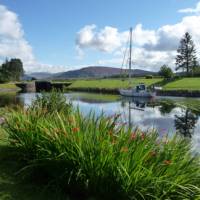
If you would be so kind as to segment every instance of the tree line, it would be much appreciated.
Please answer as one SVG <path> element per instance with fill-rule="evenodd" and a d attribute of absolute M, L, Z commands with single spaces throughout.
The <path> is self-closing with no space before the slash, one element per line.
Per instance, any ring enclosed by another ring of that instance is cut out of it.
<path fill-rule="evenodd" d="M 17 58 L 13 58 L 9 60 L 7 58 L 6 60 L 0 67 L 0 83 L 2 83 L 12 81 L 19 81 L 21 77 L 24 73 L 23 64 L 21 60 Z"/>
<path fill-rule="evenodd" d="M 187 31 L 181 40 L 180 39 L 180 44 L 177 50 L 176 63 L 176 67 L 175 69 L 176 71 L 181 70 L 181 75 L 192 76 L 200 76 L 200 66 L 197 60 L 195 45 L 190 34 Z M 170 78 L 174 76 L 172 69 L 166 65 L 163 65 L 160 69 L 159 73 L 160 75 L 165 77 L 166 78 Z"/>

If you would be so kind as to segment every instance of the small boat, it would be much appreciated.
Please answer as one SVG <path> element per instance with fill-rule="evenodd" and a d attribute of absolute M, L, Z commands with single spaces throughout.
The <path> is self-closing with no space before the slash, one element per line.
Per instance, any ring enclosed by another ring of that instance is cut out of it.
<path fill-rule="evenodd" d="M 146 86 L 144 85 L 146 84 L 140 83 L 142 84 L 138 84 L 135 88 L 127 89 L 120 89 L 119 91 L 122 96 L 135 97 L 155 97 L 156 95 L 156 93 L 154 92 L 148 91 Z"/>
<path fill-rule="evenodd" d="M 148 90 L 145 84 L 143 83 L 139 83 L 141 84 L 136 85 L 136 87 L 128 89 L 119 89 L 119 93 L 123 96 L 134 97 L 146 97 L 144 98 L 149 97 L 147 98 L 155 97 L 156 95 L 156 93 Z M 129 85 L 131 85 L 131 76 L 132 70 L 131 72 L 132 64 L 132 28 L 130 28 L 130 39 L 129 56 L 129 69 L 128 73 L 129 77 Z"/>

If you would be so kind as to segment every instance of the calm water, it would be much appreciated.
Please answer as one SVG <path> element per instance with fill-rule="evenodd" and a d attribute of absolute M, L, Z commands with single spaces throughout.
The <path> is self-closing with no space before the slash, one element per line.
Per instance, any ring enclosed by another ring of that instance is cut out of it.
<path fill-rule="evenodd" d="M 151 129 L 153 128 L 157 129 L 160 135 L 167 133 L 171 135 L 174 134 L 181 134 L 188 137 L 191 137 L 192 139 L 194 149 L 198 151 L 200 150 L 200 110 L 200 99 L 182 98 L 157 98 L 153 100 L 150 100 L 138 98 L 124 98 L 119 96 L 111 95 L 106 95 L 86 93 L 65 93 L 66 97 L 72 102 L 74 106 L 79 106 L 80 110 L 85 114 L 87 114 L 92 110 L 98 115 L 103 112 L 109 116 L 116 114 L 121 114 L 120 121 L 121 123 L 125 123 L 129 126 L 138 126 L 143 130 Z M 36 93 L 22 93 L 20 94 L 0 95 L 0 107 L 3 107 L 7 105 L 13 105 L 19 104 L 27 106 L 31 104 L 32 100 L 36 97 Z"/>

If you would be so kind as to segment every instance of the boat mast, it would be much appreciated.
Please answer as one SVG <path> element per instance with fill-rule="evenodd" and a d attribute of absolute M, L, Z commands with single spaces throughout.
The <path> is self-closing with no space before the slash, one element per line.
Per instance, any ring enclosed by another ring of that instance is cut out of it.
<path fill-rule="evenodd" d="M 129 49 L 130 47 L 129 51 L 130 49 L 129 56 L 129 87 L 131 84 L 131 73 L 132 59 L 132 26 L 130 29 L 130 45 Z"/>

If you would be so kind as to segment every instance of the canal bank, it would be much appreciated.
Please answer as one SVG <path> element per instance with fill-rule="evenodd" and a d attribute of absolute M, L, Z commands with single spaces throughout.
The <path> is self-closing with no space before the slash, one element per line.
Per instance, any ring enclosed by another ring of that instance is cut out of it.
<path fill-rule="evenodd" d="M 37 81 L 39 82 L 16 83 L 15 85 L 14 83 L 10 84 L 2 84 L 1 83 L 2 87 L 0 87 L 0 93 L 17 91 L 15 92 L 33 92 L 50 91 L 53 89 L 55 89 L 63 91 L 67 91 L 86 92 L 94 93 L 109 94 L 113 94 L 118 95 L 119 93 L 119 88 L 112 88 L 92 87 L 71 87 L 71 83 L 61 82 Z M 163 96 L 182 97 L 200 97 L 200 90 L 192 90 L 186 89 L 188 90 L 176 89 L 171 90 L 165 89 L 161 90 L 156 90 L 157 97 L 158 96 Z"/>
<path fill-rule="evenodd" d="M 200 97 L 200 90 L 168 90 L 156 90 L 157 97 L 158 96 L 164 96 L 181 97 Z M 67 91 L 85 92 L 97 93 L 108 94 L 119 94 L 119 89 L 115 88 L 117 89 L 100 88 L 68 88 L 68 87 L 64 89 Z"/>

